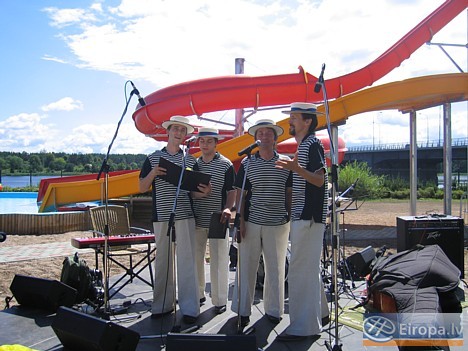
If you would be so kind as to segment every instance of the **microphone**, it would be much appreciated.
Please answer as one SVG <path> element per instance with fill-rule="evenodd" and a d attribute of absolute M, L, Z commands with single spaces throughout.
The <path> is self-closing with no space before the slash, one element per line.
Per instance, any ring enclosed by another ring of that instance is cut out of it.
<path fill-rule="evenodd" d="M 141 107 L 146 105 L 145 99 L 141 97 L 139 92 L 132 81 L 130 81 L 131 84 L 133 88 L 132 94 L 133 93 L 138 97 L 138 101 Z"/>
<path fill-rule="evenodd" d="M 261 144 L 260 140 L 257 140 L 256 142 L 250 145 L 242 150 L 238 152 L 238 156 L 247 155 L 245 154 L 250 154 L 252 150 L 261 145 Z"/>
<path fill-rule="evenodd" d="M 189 145 L 191 143 L 195 141 L 196 141 L 197 137 L 197 135 L 196 137 L 195 135 L 191 137 L 185 141 L 185 144 Z"/>
<path fill-rule="evenodd" d="M 314 91 L 315 93 L 319 93 L 321 89 L 322 85 L 324 82 L 323 76 L 324 74 L 325 67 L 325 63 L 323 63 L 322 66 L 321 72 L 317 82 L 316 83 L 315 88 L 314 86 Z"/>

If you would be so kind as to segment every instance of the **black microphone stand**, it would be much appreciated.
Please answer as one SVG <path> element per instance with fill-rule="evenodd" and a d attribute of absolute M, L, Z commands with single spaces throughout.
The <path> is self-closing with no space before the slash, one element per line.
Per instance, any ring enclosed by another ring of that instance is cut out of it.
<path fill-rule="evenodd" d="M 322 64 L 322 70 L 318 83 L 322 88 L 328 134 L 330 144 L 331 164 L 331 175 L 332 181 L 331 194 L 332 200 L 331 223 L 332 245 L 332 281 L 334 293 L 334 340 L 332 345 L 326 341 L 325 344 L 328 350 L 333 351 L 342 351 L 342 345 L 340 341 L 338 325 L 338 306 L 338 284 L 337 280 L 338 274 L 338 268 L 339 230 L 339 221 L 337 220 L 336 205 L 335 197 L 338 191 L 338 157 L 337 150 L 333 142 L 329 112 L 327 93 L 323 78 L 323 75 L 325 64 Z"/>
<path fill-rule="evenodd" d="M 104 306 L 103 317 L 109 321 L 111 312 L 110 310 L 109 295 L 109 275 L 110 273 L 108 261 L 108 249 L 109 225 L 108 202 L 109 171 L 110 168 L 108 164 L 109 155 L 123 119 L 127 112 L 130 101 L 135 92 L 136 88 L 131 91 L 129 98 L 126 101 L 125 107 L 117 126 L 115 133 L 108 147 L 107 153 L 104 159 L 97 177 L 98 182 L 100 179 L 103 172 L 104 174 L 104 193 L 105 215 L 104 237 L 103 266 L 104 301 L 103 302 Z M 128 80 L 125 85 L 130 82 Z"/>
<path fill-rule="evenodd" d="M 241 320 L 240 306 L 241 300 L 241 278 L 240 274 L 241 266 L 241 257 L 240 259 L 241 246 L 240 244 L 242 240 L 240 230 L 240 221 L 241 213 L 244 209 L 243 205 L 243 201 L 245 185 L 250 162 L 252 156 L 251 153 L 252 149 L 248 148 L 242 151 L 241 156 L 243 152 L 246 155 L 247 159 L 245 168 L 241 190 L 239 198 L 239 203 L 234 222 L 235 236 L 236 240 L 238 244 L 237 253 L 237 267 L 236 271 L 237 279 L 237 293 L 238 297 L 237 306 L 237 334 L 243 334 L 243 330 Z"/>
<path fill-rule="evenodd" d="M 172 278 L 171 276 L 173 287 L 173 301 L 174 319 L 176 322 L 176 274 L 175 251 L 176 238 L 175 225 L 175 218 L 176 214 L 177 202 L 180 192 L 189 153 L 190 145 L 191 141 L 187 141 L 186 148 L 187 149 L 183 150 L 184 154 L 182 158 L 181 170 L 176 190 L 176 194 L 174 200 L 171 214 L 170 215 L 167 230 L 167 236 L 170 237 L 169 248 L 169 261 L 172 265 Z M 174 325 L 171 332 L 177 333 L 181 332 L 181 326 L 179 325 Z M 189 331 L 187 330 L 193 331 L 197 329 L 192 329 L 195 327 L 192 327 L 182 332 L 185 333 Z M 169 266 L 167 271 L 166 281 L 168 280 L 169 276 Z M 163 300 L 163 307 L 164 309 L 166 295 L 165 295 Z M 167 290 L 167 283 L 166 288 L 165 294 L 166 294 Z"/>

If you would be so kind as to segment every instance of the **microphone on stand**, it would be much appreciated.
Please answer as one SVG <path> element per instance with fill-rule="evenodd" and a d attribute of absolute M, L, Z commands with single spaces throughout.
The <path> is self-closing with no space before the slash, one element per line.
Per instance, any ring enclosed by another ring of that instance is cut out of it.
<path fill-rule="evenodd" d="M 315 93 L 319 93 L 321 89 L 322 85 L 324 82 L 324 77 L 323 79 L 325 67 L 325 62 L 322 66 L 321 72 L 317 82 L 316 83 L 315 88 L 314 86 L 314 91 Z"/>
<path fill-rule="evenodd" d="M 184 142 L 186 145 L 190 145 L 191 143 L 196 141 L 197 137 L 197 135 L 196 137 L 195 135 L 191 137 Z"/>
<path fill-rule="evenodd" d="M 261 144 L 260 140 L 257 140 L 256 142 L 250 145 L 242 150 L 238 152 L 238 156 L 240 156 L 244 155 L 249 154 L 252 150 L 261 145 Z"/>
<path fill-rule="evenodd" d="M 132 81 L 130 81 L 131 86 L 132 84 L 133 89 L 132 93 L 133 93 L 138 97 L 138 101 L 139 103 L 142 107 L 146 105 L 145 99 L 141 97 L 139 92 Z"/>

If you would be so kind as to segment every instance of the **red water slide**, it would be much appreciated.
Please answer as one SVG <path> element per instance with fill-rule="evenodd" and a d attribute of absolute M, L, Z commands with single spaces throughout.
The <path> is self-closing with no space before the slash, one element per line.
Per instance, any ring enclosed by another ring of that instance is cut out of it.
<path fill-rule="evenodd" d="M 267 106 L 284 105 L 296 101 L 322 102 L 322 93 L 315 93 L 314 88 L 317 78 L 299 67 L 299 73 L 291 74 L 252 77 L 243 75 L 238 75 L 218 77 L 196 80 L 175 85 L 161 89 L 145 97 L 146 106 L 137 106 L 137 110 L 132 114 L 137 129 L 143 134 L 157 138 L 157 134 L 165 134 L 161 127 L 161 123 L 172 115 L 199 116 L 208 112 L 245 108 L 257 108 Z M 395 44 L 370 64 L 354 72 L 324 81 L 329 99 L 334 99 L 354 92 L 371 85 L 397 67 L 414 52 L 467 7 L 468 0 L 447 0 Z"/>

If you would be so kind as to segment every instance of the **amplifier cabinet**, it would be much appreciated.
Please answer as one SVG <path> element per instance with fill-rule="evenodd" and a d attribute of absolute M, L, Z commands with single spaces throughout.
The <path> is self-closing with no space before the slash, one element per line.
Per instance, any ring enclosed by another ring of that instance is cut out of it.
<path fill-rule="evenodd" d="M 427 245 L 431 245 L 435 244 L 439 245 L 454 265 L 460 269 L 462 279 L 464 276 L 464 224 L 462 218 L 446 215 L 428 215 L 424 216 L 405 216 L 397 217 L 397 251 L 400 252 L 413 248 L 416 244 Z"/>

